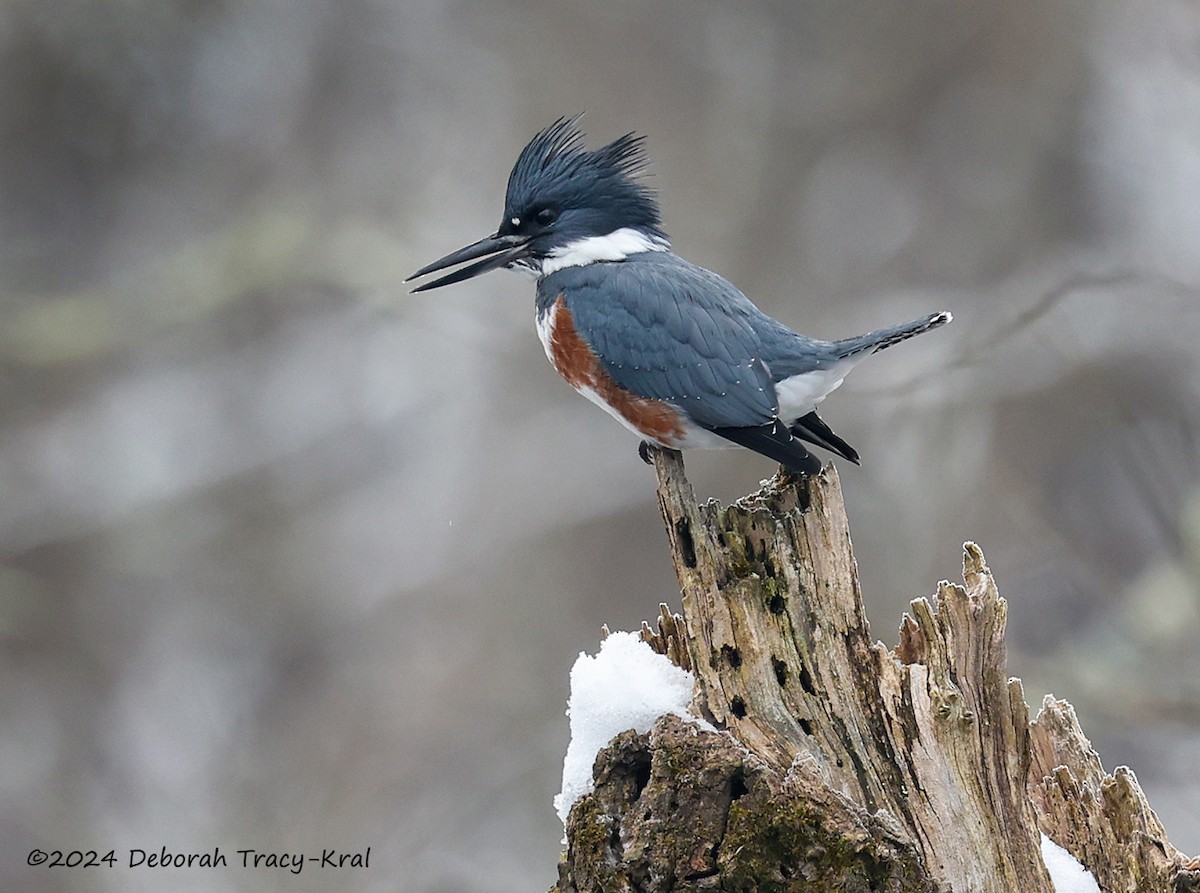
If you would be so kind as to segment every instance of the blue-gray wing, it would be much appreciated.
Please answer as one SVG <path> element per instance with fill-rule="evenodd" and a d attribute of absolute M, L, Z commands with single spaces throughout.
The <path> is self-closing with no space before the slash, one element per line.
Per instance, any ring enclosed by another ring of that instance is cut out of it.
<path fill-rule="evenodd" d="M 646 252 L 622 261 L 567 268 L 544 279 L 538 290 L 543 299 L 561 294 L 578 333 L 588 342 L 615 383 L 636 394 L 672 402 L 697 423 L 712 428 L 757 426 L 771 421 L 778 411 L 770 357 L 788 355 L 788 367 L 795 367 L 794 348 L 807 341 L 761 313 L 740 291 L 719 276 L 665 252 Z"/>

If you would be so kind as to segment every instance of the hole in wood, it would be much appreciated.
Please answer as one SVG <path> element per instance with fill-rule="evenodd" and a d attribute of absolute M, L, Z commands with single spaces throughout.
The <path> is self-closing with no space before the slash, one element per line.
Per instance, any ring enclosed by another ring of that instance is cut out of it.
<path fill-rule="evenodd" d="M 643 758 L 639 758 L 633 767 L 634 773 L 634 788 L 632 801 L 639 799 L 642 792 L 649 782 L 651 775 L 651 761 L 650 754 L 646 753 Z"/>
<path fill-rule="evenodd" d="M 796 486 L 797 494 L 797 503 L 800 513 L 806 513 L 811 507 L 811 495 L 810 490 L 811 482 L 811 478 L 805 478 Z"/>
<path fill-rule="evenodd" d="M 735 647 L 727 644 L 722 646 L 721 651 L 722 656 L 732 668 L 736 669 L 740 667 L 742 662 L 739 650 Z"/>
<path fill-rule="evenodd" d="M 788 679 L 788 666 L 772 654 L 771 661 L 775 676 L 780 687 L 786 687 Z"/>
<path fill-rule="evenodd" d="M 786 599 L 781 595 L 777 593 L 770 597 L 768 604 L 768 608 L 771 613 L 775 615 L 780 615 L 786 610 Z"/>
<path fill-rule="evenodd" d="M 815 689 L 811 675 L 806 667 L 801 666 L 799 678 L 801 686 L 806 693 L 811 695 L 815 695 Z"/>
<path fill-rule="evenodd" d="M 686 519 L 681 518 L 675 521 L 675 530 L 683 562 L 687 568 L 697 568 L 697 563 L 694 544 L 689 524 Z"/>
<path fill-rule="evenodd" d="M 732 776 L 730 782 L 730 796 L 731 800 L 737 800 L 749 793 L 749 789 L 743 771 L 739 769 Z"/>
<path fill-rule="evenodd" d="M 808 719 L 802 718 L 798 718 L 798 723 L 805 734 L 810 736 L 813 734 L 812 725 Z"/>
<path fill-rule="evenodd" d="M 735 717 L 740 719 L 746 717 L 746 708 L 744 700 L 741 696 L 735 696 L 730 703 L 730 711 Z"/>

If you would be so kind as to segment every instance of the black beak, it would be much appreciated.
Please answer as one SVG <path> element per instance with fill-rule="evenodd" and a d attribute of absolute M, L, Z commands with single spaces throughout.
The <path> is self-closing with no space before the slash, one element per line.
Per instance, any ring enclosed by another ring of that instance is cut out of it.
<path fill-rule="evenodd" d="M 414 288 L 413 293 L 424 291 L 459 282 L 506 265 L 521 257 L 527 250 L 530 237 L 516 234 L 502 236 L 494 234 L 452 253 L 419 269 L 405 280 L 407 282 L 419 277 L 478 258 L 485 258 L 437 279 Z"/>

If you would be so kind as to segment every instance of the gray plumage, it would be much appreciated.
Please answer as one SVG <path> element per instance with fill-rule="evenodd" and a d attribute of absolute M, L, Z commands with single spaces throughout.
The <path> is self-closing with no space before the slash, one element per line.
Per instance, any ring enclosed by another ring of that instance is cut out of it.
<path fill-rule="evenodd" d="M 915 321 L 840 341 L 817 340 L 795 332 L 765 314 L 727 280 L 668 251 L 646 251 L 616 263 L 597 263 L 563 269 L 540 279 L 536 298 L 540 315 L 561 295 L 576 328 L 617 384 L 635 394 L 667 401 L 683 409 L 691 420 L 708 429 L 766 425 L 778 419 L 779 405 L 775 386 L 789 377 L 829 369 L 841 362 L 879 350 L 945 322 L 946 314 L 934 314 Z"/>
<path fill-rule="evenodd" d="M 537 276 L 538 331 L 554 367 L 577 389 L 649 441 L 676 448 L 711 447 L 734 443 L 753 449 L 804 475 L 819 471 L 820 463 L 800 441 L 816 445 L 858 463 L 858 453 L 817 416 L 815 408 L 860 358 L 950 321 L 950 313 L 941 313 L 840 341 L 816 340 L 795 332 L 758 310 L 743 293 L 719 276 L 671 253 L 654 192 L 637 178 L 646 165 L 642 138 L 629 133 L 595 150 L 586 150 L 575 118 L 561 118 L 535 136 L 521 152 L 509 178 L 503 218 L 493 234 L 422 267 L 411 278 L 460 267 L 413 290 L 424 291 L 459 282 L 500 267 L 522 267 Z"/>

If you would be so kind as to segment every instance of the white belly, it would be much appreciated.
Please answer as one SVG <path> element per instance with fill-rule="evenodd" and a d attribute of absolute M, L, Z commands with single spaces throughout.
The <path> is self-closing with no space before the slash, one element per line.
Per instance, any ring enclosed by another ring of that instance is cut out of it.
<path fill-rule="evenodd" d="M 557 310 L 557 304 L 553 304 L 544 312 L 538 313 L 535 320 L 536 328 L 539 339 L 542 344 L 547 357 L 553 363 L 551 340 L 554 329 L 554 320 Z"/>
<path fill-rule="evenodd" d="M 780 419 L 789 425 L 815 409 L 824 400 L 826 396 L 841 385 L 847 373 L 853 365 L 853 361 L 843 361 L 825 369 L 808 372 L 793 376 L 777 383 L 776 388 Z"/>

